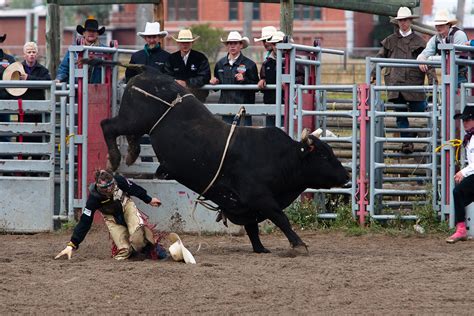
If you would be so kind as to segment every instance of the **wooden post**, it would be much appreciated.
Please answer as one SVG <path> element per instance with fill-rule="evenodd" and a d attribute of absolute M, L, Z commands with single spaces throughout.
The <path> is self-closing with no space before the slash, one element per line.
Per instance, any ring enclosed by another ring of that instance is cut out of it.
<path fill-rule="evenodd" d="M 156 0 L 156 3 L 154 3 L 154 21 L 160 22 L 161 30 L 165 30 L 165 21 L 164 16 L 165 18 L 164 9 L 164 5 L 163 0 Z M 164 38 L 161 44 L 161 46 L 164 50 L 166 40 Z"/>
<path fill-rule="evenodd" d="M 280 29 L 287 35 L 292 36 L 293 31 L 294 9 L 294 0 L 280 0 L 280 8 L 281 12 L 280 17 Z"/>
<path fill-rule="evenodd" d="M 61 37 L 60 22 L 59 5 L 54 3 L 49 3 L 47 6 L 46 31 L 46 66 L 49 70 L 52 78 L 54 79 L 56 76 L 58 66 L 60 61 Z"/>

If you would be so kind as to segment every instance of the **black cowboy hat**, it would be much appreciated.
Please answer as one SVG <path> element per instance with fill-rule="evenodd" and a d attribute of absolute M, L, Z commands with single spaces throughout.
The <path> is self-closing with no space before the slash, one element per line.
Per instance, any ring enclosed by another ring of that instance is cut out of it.
<path fill-rule="evenodd" d="M 7 36 L 7 34 L 2 35 L 4 36 L 0 36 L 0 43 L 3 43 L 5 40 Z"/>
<path fill-rule="evenodd" d="M 474 106 L 465 106 L 463 111 L 461 115 L 461 113 L 455 114 L 453 118 L 456 120 L 459 119 L 465 120 L 469 120 L 474 119 Z"/>
<path fill-rule="evenodd" d="M 88 19 L 85 21 L 84 28 L 81 24 L 76 27 L 76 31 L 80 34 L 82 35 L 85 30 L 94 31 L 99 33 L 99 35 L 101 35 L 105 32 L 105 28 L 103 25 L 100 29 L 99 26 L 99 24 L 97 20 L 93 19 Z"/>

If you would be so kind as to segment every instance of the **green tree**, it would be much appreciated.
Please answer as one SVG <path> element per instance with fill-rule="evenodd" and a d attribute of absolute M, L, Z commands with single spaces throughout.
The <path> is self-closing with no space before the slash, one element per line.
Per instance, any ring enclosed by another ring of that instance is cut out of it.
<path fill-rule="evenodd" d="M 12 0 L 9 5 L 9 8 L 12 9 L 32 9 L 33 7 L 34 0 Z"/>
<path fill-rule="evenodd" d="M 204 24 L 192 25 L 190 29 L 195 37 L 197 35 L 201 37 L 193 44 L 193 49 L 194 49 L 203 53 L 208 57 L 210 63 L 212 64 L 216 62 L 219 52 L 222 46 L 220 38 L 224 36 L 225 31 L 223 29 L 211 27 L 209 23 Z"/>

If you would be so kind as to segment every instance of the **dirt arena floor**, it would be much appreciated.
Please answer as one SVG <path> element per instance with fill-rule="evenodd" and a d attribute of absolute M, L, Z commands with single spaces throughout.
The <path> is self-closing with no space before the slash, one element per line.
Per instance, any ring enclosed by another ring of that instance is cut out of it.
<path fill-rule="evenodd" d="M 348 236 L 341 232 L 299 232 L 309 246 L 309 256 L 289 257 L 287 240 L 280 234 L 263 235 L 262 240 L 272 254 L 253 254 L 247 236 L 201 236 L 182 235 L 183 242 L 195 255 L 197 265 L 188 265 L 171 261 L 131 261 L 117 262 L 110 258 L 108 233 L 100 226 L 93 229 L 71 260 L 53 260 L 54 256 L 63 249 L 71 232 L 29 235 L 0 235 L 0 309 L 2 315 L 21 314 L 203 314 L 388 314 L 473 314 L 474 288 L 472 284 L 474 272 L 474 242 L 470 241 L 447 246 L 442 236 L 396 237 L 384 235 Z M 202 249 L 196 253 L 198 242 L 202 242 Z"/>

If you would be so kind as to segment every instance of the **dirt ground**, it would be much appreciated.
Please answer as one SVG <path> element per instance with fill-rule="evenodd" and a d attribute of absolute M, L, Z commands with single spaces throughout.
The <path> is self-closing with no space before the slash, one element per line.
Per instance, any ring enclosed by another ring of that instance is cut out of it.
<path fill-rule="evenodd" d="M 309 256 L 288 256 L 288 241 L 280 234 L 262 235 L 264 246 L 272 250 L 272 254 L 254 254 L 246 236 L 202 236 L 182 235 L 183 242 L 195 255 L 197 265 L 188 265 L 171 261 L 156 261 L 150 260 L 117 262 L 110 258 L 110 246 L 106 229 L 100 226 L 91 231 L 71 260 L 53 260 L 54 255 L 63 249 L 70 236 L 70 232 L 29 235 L 0 235 L 0 311 L 4 314 L 138 314 L 291 314 L 368 314 L 426 314 L 430 313 L 471 314 L 474 304 L 474 288 L 472 284 L 474 272 L 474 243 L 470 241 L 449 245 L 444 242 L 443 236 L 397 237 L 383 235 L 351 236 L 335 232 L 300 232 L 301 237 L 309 246 Z M 203 249 L 195 253 L 200 241 Z"/>

